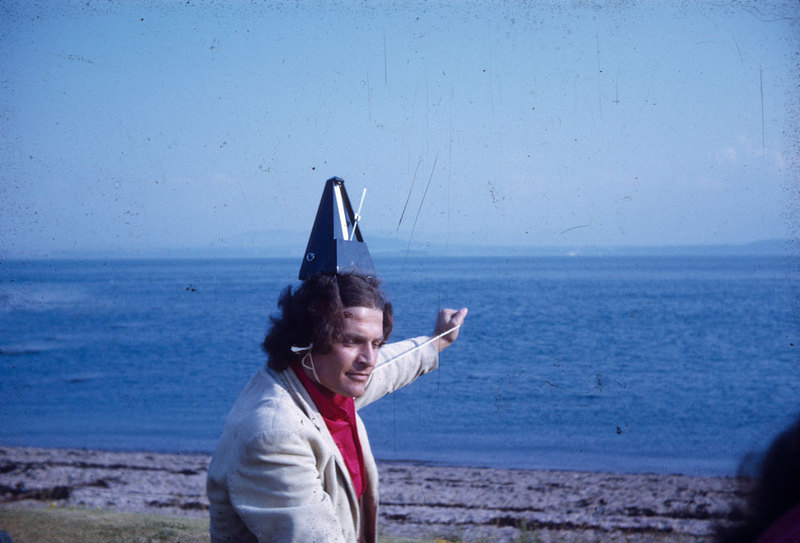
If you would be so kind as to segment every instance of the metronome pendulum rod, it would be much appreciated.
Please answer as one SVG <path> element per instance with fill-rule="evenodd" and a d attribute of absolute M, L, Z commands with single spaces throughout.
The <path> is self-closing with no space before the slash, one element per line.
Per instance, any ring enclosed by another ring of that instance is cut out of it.
<path fill-rule="evenodd" d="M 352 225 L 352 230 L 349 237 L 352 241 L 358 223 L 361 217 L 360 213 L 363 205 L 367 189 L 366 186 L 363 190 L 359 206 L 357 212 L 355 213 L 353 227 Z"/>

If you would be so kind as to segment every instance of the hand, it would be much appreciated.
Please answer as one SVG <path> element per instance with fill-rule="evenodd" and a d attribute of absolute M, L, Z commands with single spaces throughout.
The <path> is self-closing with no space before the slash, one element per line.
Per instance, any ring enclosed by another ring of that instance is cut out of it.
<path fill-rule="evenodd" d="M 462 325 L 468 312 L 468 308 L 462 308 L 457 311 L 448 307 L 439 311 L 433 333 L 433 337 L 440 335 L 457 326 Z M 457 328 L 437 339 L 434 342 L 439 352 L 450 346 L 456 339 L 459 333 L 459 329 Z"/>

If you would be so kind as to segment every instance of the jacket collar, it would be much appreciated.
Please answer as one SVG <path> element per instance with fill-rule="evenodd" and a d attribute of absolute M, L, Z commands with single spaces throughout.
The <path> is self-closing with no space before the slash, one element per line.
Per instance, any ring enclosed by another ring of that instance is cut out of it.
<path fill-rule="evenodd" d="M 311 421 L 318 430 L 322 431 L 334 442 L 319 411 L 316 407 L 312 399 L 300 381 L 291 369 L 289 368 L 279 372 L 267 367 L 267 372 L 273 375 L 276 381 L 284 386 L 296 404 Z"/>

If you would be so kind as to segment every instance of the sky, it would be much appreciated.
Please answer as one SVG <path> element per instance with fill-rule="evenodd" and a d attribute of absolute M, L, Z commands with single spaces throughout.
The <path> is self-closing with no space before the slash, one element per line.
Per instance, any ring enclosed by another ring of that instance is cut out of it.
<path fill-rule="evenodd" d="M 57 256 L 84 251 L 133 255 L 190 248 L 231 249 L 284 243 L 290 252 L 303 253 L 326 178 L 341 176 L 353 201 L 367 188 L 360 226 L 366 240 L 382 238 L 437 251 L 464 243 L 523 247 L 741 244 L 798 237 L 798 158 L 800 6 L 797 2 L 392 2 L 303 2 L 93 1 L 56 3 L 6 0 L 0 6 L 0 258 Z"/>

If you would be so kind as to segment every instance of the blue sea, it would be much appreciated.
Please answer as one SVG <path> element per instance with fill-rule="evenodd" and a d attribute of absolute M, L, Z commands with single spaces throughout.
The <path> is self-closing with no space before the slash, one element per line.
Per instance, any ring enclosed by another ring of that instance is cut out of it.
<path fill-rule="evenodd" d="M 470 313 L 457 343 L 442 354 L 440 369 L 362 411 L 376 458 L 495 467 L 731 475 L 746 454 L 762 449 L 800 413 L 800 276 L 796 262 L 787 257 L 669 257 L 375 258 L 396 313 L 395 339 L 430 333 L 438 308 L 469 306 Z M 0 446 L 7 445 L 212 453 L 229 407 L 252 374 L 266 361 L 259 347 L 281 289 L 297 282 L 297 259 L 3 261 L 0 265 Z"/>

